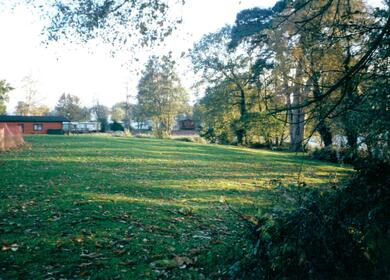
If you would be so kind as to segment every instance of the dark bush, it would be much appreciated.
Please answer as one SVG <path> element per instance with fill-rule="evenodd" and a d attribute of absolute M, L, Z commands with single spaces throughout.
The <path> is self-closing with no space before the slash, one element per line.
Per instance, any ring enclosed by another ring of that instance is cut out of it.
<path fill-rule="evenodd" d="M 119 123 L 115 121 L 110 125 L 110 130 L 115 131 L 124 131 L 124 126 L 123 128 L 122 124 Z"/>
<path fill-rule="evenodd" d="M 334 163 L 351 163 L 355 162 L 351 159 L 359 159 L 362 155 L 363 157 L 362 152 L 359 154 L 357 154 L 350 149 L 346 148 L 325 147 L 320 149 L 316 148 L 315 150 L 311 152 L 311 157 L 314 159 L 326 161 Z"/>
<path fill-rule="evenodd" d="M 279 197 L 284 197 L 289 201 L 294 201 L 291 210 L 273 210 L 258 219 L 258 224 L 255 230 L 253 255 L 245 257 L 241 262 L 241 268 L 234 278 L 249 279 L 390 279 L 390 164 L 384 163 L 367 165 L 367 162 L 357 173 L 347 186 L 340 189 L 324 191 L 307 189 L 299 190 L 295 187 L 279 188 Z"/>
<path fill-rule="evenodd" d="M 336 154 L 336 150 L 330 147 L 326 147 L 324 148 L 315 148 L 311 153 L 311 157 L 314 159 L 327 161 L 332 162 L 339 162 L 339 158 L 337 152 Z"/>
<path fill-rule="evenodd" d="M 267 144 L 258 142 L 251 142 L 250 144 L 249 142 L 249 147 L 255 149 L 267 149 L 270 147 Z"/>
<path fill-rule="evenodd" d="M 64 130 L 60 129 L 48 129 L 47 132 L 48 134 L 53 135 L 64 135 Z"/>

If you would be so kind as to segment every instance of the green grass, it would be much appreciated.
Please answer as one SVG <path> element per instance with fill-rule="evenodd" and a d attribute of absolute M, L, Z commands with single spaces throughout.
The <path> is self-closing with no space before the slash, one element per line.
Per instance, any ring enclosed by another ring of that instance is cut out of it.
<path fill-rule="evenodd" d="M 275 152 L 214 145 L 205 145 L 175 141 L 137 138 L 116 138 L 108 136 L 31 136 L 25 138 L 32 143 L 32 148 L 0 154 L 0 247 L 0 279 L 88 279 L 191 279 L 221 278 L 235 258 L 250 248 L 250 240 L 242 237 L 249 233 L 244 224 L 221 201 L 221 196 L 235 208 L 246 213 L 253 214 L 273 204 L 275 182 L 292 183 L 298 180 L 298 174 L 301 169 L 300 179 L 315 187 L 334 181 L 351 171 L 347 168 L 310 160 L 306 157 L 283 152 Z M 172 260 L 176 255 L 191 264 L 178 268 Z"/>

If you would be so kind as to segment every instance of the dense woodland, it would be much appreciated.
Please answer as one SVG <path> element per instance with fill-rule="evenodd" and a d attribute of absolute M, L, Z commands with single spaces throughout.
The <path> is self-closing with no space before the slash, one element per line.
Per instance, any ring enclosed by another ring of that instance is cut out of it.
<path fill-rule="evenodd" d="M 388 88 L 389 61 L 388 56 L 388 12 L 384 10 L 372 10 L 362 1 L 295 1 L 291 3 L 280 1 L 271 9 L 262 9 L 256 8 L 239 12 L 235 25 L 223 27 L 220 31 L 207 35 L 196 45 L 190 54 L 196 70 L 201 72 L 206 88 L 206 95 L 195 105 L 195 114 L 201 126 L 201 133 L 214 142 L 231 143 L 235 139 L 240 145 L 261 142 L 269 146 L 282 146 L 285 142 L 289 142 L 291 151 L 300 151 L 304 149 L 305 140 L 314 134 L 320 135 L 324 147 L 331 147 L 336 134 L 345 136 L 347 148 L 354 152 L 364 143 L 368 146 L 367 152 L 381 156 L 387 157 L 388 153 L 390 118 Z"/>
<path fill-rule="evenodd" d="M 362 0 L 281 0 L 270 8 L 254 8 L 238 12 L 234 26 L 225 26 L 216 32 L 207 34 L 193 46 L 188 55 L 199 78 L 196 84 L 201 96 L 194 105 L 193 114 L 201 135 L 213 143 L 261 146 L 273 149 L 287 147 L 290 151 L 299 152 L 305 151 L 308 140 L 315 136 L 321 138 L 322 148 L 312 154 L 318 158 L 350 163 L 357 170 L 348 183 L 336 186 L 329 180 L 329 187 L 322 190 L 314 189 L 299 180 L 295 185 L 287 185 L 282 181 L 277 184 L 275 199 L 292 206 L 285 209 L 270 209 L 257 217 L 248 218 L 243 214 L 238 215 L 251 227 L 248 234 L 253 241 L 253 253 L 237 257 L 237 262 L 230 265 L 230 277 L 241 279 L 384 279 L 390 278 L 390 226 L 390 170 L 389 157 L 390 135 L 390 1 L 384 1 L 382 8 L 372 9 Z M 127 38 L 121 27 L 133 26 L 138 32 L 139 44 L 153 44 L 171 33 L 180 20 L 164 21 L 169 5 L 163 1 L 146 1 L 142 5 L 135 1 L 104 1 L 97 3 L 90 0 L 84 0 L 74 4 L 65 4 L 59 1 L 56 14 L 47 30 L 49 40 L 57 40 L 77 34 L 83 41 L 99 36 L 114 44 Z M 164 137 L 170 132 L 174 115 L 191 112 L 187 104 L 188 97 L 175 71 L 175 62 L 168 56 L 151 57 L 145 67 L 138 85 L 138 104 L 131 107 L 125 102 L 114 106 L 113 111 L 122 121 L 133 111 L 133 118 L 152 119 L 157 137 Z M 109 114 L 101 105 L 97 104 L 91 110 L 96 116 Z M 71 96 L 64 95 L 55 109 L 59 112 Z M 12 88 L 2 80 L 0 90 L 5 93 Z M 345 140 L 341 146 L 335 147 L 337 136 Z"/>

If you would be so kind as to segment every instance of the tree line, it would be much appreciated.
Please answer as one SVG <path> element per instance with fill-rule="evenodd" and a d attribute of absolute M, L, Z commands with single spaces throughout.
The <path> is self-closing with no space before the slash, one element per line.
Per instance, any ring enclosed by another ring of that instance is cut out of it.
<path fill-rule="evenodd" d="M 302 151 L 306 140 L 314 134 L 320 137 L 325 147 L 331 147 L 335 135 L 343 135 L 347 139 L 346 144 L 351 150 L 357 150 L 360 140 L 369 146 L 369 151 L 382 150 L 389 145 L 390 114 L 388 89 L 389 85 L 389 2 L 384 3 L 384 8 L 371 9 L 363 0 L 350 1 L 346 0 L 321 0 L 319 1 L 278 1 L 274 7 L 266 9 L 256 8 L 244 10 L 238 13 L 234 26 L 225 26 L 216 32 L 208 34 L 195 44 L 190 54 L 195 70 L 201 77 L 200 83 L 205 89 L 205 95 L 195 104 L 194 113 L 199 124 L 202 135 L 214 142 L 230 143 L 235 141 L 239 144 L 248 145 L 259 143 L 279 147 L 287 141 L 292 151 Z"/>
<path fill-rule="evenodd" d="M 78 95 L 62 93 L 53 110 L 37 101 L 39 94 L 37 88 L 37 82 L 29 76 L 23 79 L 23 89 L 25 92 L 25 97 L 23 101 L 19 101 L 15 108 L 15 114 L 24 116 L 33 115 L 58 115 L 63 116 L 72 121 L 86 121 L 95 120 L 100 122 L 103 132 L 108 129 L 108 119 L 123 123 L 125 129 L 140 129 L 140 126 L 131 127 L 132 122 L 140 124 L 146 122 L 150 122 L 155 136 L 162 138 L 170 135 L 178 115 L 186 115 L 191 113 L 191 107 L 188 102 L 188 94 L 182 85 L 175 68 L 176 63 L 169 54 L 162 56 L 151 56 L 146 63 L 137 87 L 136 103 L 131 103 L 127 96 L 126 100 L 115 104 L 110 108 L 96 101 L 91 107 L 83 106 Z M 6 103 L 8 100 L 8 93 L 14 89 L 3 79 L 0 85 L 0 114 L 6 114 Z"/>

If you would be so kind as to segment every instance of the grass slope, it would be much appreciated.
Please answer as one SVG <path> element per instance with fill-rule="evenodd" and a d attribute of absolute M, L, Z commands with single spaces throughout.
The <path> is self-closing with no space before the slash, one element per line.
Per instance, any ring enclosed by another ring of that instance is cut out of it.
<path fill-rule="evenodd" d="M 301 179 L 314 186 L 334 180 L 335 176 L 349 173 L 349 169 L 323 163 L 292 154 L 213 145 L 205 145 L 167 140 L 132 138 L 115 138 L 107 136 L 31 136 L 26 139 L 32 143 L 32 149 L 0 154 L 0 247 L 0 279 L 73 279 L 77 278 L 106 279 L 140 279 L 144 278 L 195 279 L 218 278 L 226 272 L 226 263 L 233 263 L 236 256 L 249 249 L 250 244 L 242 237 L 247 231 L 244 224 L 220 202 L 222 196 L 234 207 L 246 213 L 252 213 L 272 205 L 271 194 L 277 181 L 296 182 L 299 171 L 302 167 Z"/>

